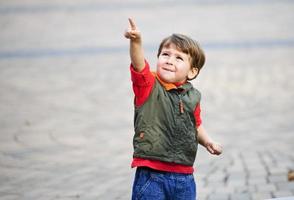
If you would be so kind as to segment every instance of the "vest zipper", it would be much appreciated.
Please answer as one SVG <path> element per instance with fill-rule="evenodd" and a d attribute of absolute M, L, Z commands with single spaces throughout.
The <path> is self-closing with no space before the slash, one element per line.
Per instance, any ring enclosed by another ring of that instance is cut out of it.
<path fill-rule="evenodd" d="M 178 97 L 180 98 L 179 103 L 179 109 L 181 114 L 185 113 L 184 112 L 184 107 L 183 102 L 181 98 L 182 97 Z"/>

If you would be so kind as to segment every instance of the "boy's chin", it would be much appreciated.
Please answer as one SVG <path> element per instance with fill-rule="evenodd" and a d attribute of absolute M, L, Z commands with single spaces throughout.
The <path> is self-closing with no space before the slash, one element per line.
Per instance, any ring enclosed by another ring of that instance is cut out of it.
<path fill-rule="evenodd" d="M 174 82 L 173 78 L 166 76 L 158 74 L 159 78 L 163 81 L 167 83 L 174 83 Z"/>

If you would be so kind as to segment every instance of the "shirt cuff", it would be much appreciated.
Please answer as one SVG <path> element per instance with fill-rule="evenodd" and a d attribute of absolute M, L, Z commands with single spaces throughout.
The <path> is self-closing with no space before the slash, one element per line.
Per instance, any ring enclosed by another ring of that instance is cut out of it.
<path fill-rule="evenodd" d="M 195 109 L 194 113 L 196 125 L 197 129 L 202 123 L 201 114 L 200 115 L 201 112 L 200 103 L 198 103 Z"/>

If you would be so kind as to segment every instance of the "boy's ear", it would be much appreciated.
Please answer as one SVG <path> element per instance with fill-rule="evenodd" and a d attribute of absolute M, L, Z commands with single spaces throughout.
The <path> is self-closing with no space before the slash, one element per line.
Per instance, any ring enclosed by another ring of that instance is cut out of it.
<path fill-rule="evenodd" d="M 197 76 L 199 71 L 198 68 L 192 67 L 188 73 L 188 77 L 187 75 L 188 80 L 192 80 L 193 79 L 197 77 L 195 76 Z"/>

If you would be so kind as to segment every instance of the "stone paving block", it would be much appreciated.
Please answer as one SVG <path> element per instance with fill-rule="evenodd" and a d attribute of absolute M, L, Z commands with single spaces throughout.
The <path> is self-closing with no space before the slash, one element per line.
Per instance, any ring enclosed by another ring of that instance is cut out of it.
<path fill-rule="evenodd" d="M 207 199 L 210 194 L 214 193 L 214 189 L 216 188 L 211 189 L 213 188 L 207 187 L 197 187 L 196 185 L 197 193 L 197 197 L 199 200 L 203 200 Z"/>
<path fill-rule="evenodd" d="M 256 185 L 243 185 L 245 186 L 241 186 L 235 187 L 235 193 L 248 193 L 253 194 L 257 192 Z"/>
<path fill-rule="evenodd" d="M 1 197 L 1 199 L 6 200 L 14 200 L 22 198 L 21 197 L 21 195 L 17 194 L 12 194 L 14 193 L 8 194 L 10 193 L 6 194 L 8 193 L 0 193 Z"/>
<path fill-rule="evenodd" d="M 294 197 L 294 196 L 287 196 L 289 197 L 284 197 L 274 198 L 274 199 L 275 200 L 292 200 Z M 273 200 L 273 199 L 267 199 L 268 200 Z"/>
<path fill-rule="evenodd" d="M 284 157 L 283 159 L 284 160 L 278 163 L 278 167 L 286 169 L 288 169 L 288 171 L 290 170 L 294 170 L 293 163 L 293 159 L 292 161 L 291 156 L 286 156 L 288 157 Z"/>
<path fill-rule="evenodd" d="M 249 169 L 249 176 L 250 178 L 255 177 L 255 178 L 258 177 L 267 177 L 268 175 L 268 173 L 266 169 Z"/>
<path fill-rule="evenodd" d="M 234 193 L 235 189 L 235 187 L 228 187 L 224 185 L 221 185 L 217 187 L 214 189 L 215 194 L 216 193 L 222 193 L 229 194 Z"/>
<path fill-rule="evenodd" d="M 236 193 L 231 195 L 231 199 L 235 199 L 238 200 L 236 199 L 241 200 L 251 200 L 251 194 L 249 193 Z"/>
<path fill-rule="evenodd" d="M 289 170 L 287 168 L 283 167 L 270 167 L 269 169 L 269 173 L 272 175 L 287 175 Z"/>
<path fill-rule="evenodd" d="M 256 193 L 254 193 L 252 194 L 252 198 L 253 200 L 264 199 L 262 200 L 266 199 L 269 199 L 273 197 L 272 193 L 268 192 L 260 192 Z"/>
<path fill-rule="evenodd" d="M 218 185 L 223 185 L 224 184 L 223 181 L 210 181 L 209 183 L 209 180 L 206 184 L 206 186 L 213 188 L 220 186 Z"/>
<path fill-rule="evenodd" d="M 207 200 L 208 196 L 208 194 L 201 193 L 197 193 L 197 195 L 196 200 Z"/>
<path fill-rule="evenodd" d="M 246 169 L 249 171 L 262 171 L 266 170 L 266 169 L 263 164 L 262 164 L 260 160 L 252 160 L 248 161 L 247 159 L 247 161 L 245 160 Z"/>
<path fill-rule="evenodd" d="M 250 185 L 263 185 L 267 184 L 268 180 L 267 182 L 267 177 L 263 176 L 259 177 L 253 177 L 248 179 L 247 183 Z"/>
<path fill-rule="evenodd" d="M 228 179 L 231 180 L 241 180 L 239 179 L 244 180 L 248 177 L 247 176 L 246 172 L 243 171 L 245 170 L 239 170 L 237 171 L 229 171 L 228 176 L 229 174 Z"/>
<path fill-rule="evenodd" d="M 294 190 L 294 182 L 293 181 L 291 182 L 286 182 L 276 183 L 277 188 L 280 190 Z"/>
<path fill-rule="evenodd" d="M 213 173 L 213 175 L 208 177 L 206 180 L 208 181 L 206 182 L 225 182 L 226 176 L 226 174 L 224 173 L 220 174 L 222 173 Z"/>
<path fill-rule="evenodd" d="M 246 180 L 239 179 L 241 180 L 235 179 L 237 180 L 228 180 L 227 185 L 228 187 L 232 187 L 239 188 L 239 187 L 244 188 L 242 187 L 246 186 L 247 182 L 246 184 Z"/>
<path fill-rule="evenodd" d="M 214 199 L 223 200 L 229 200 L 229 194 L 221 193 L 213 193 L 215 194 L 211 194 L 208 196 L 208 200 L 216 200 Z"/>
<path fill-rule="evenodd" d="M 257 191 L 260 192 L 275 192 L 277 189 L 275 185 L 273 184 L 262 184 L 255 186 L 257 187 Z"/>
<path fill-rule="evenodd" d="M 288 190 L 281 190 L 273 192 L 273 196 L 277 198 L 278 197 L 286 197 L 293 196 L 293 193 Z"/>
<path fill-rule="evenodd" d="M 288 180 L 288 179 L 287 175 L 283 174 L 279 174 L 277 175 L 272 175 L 268 176 L 268 179 L 270 183 L 285 182 L 289 181 Z"/>

